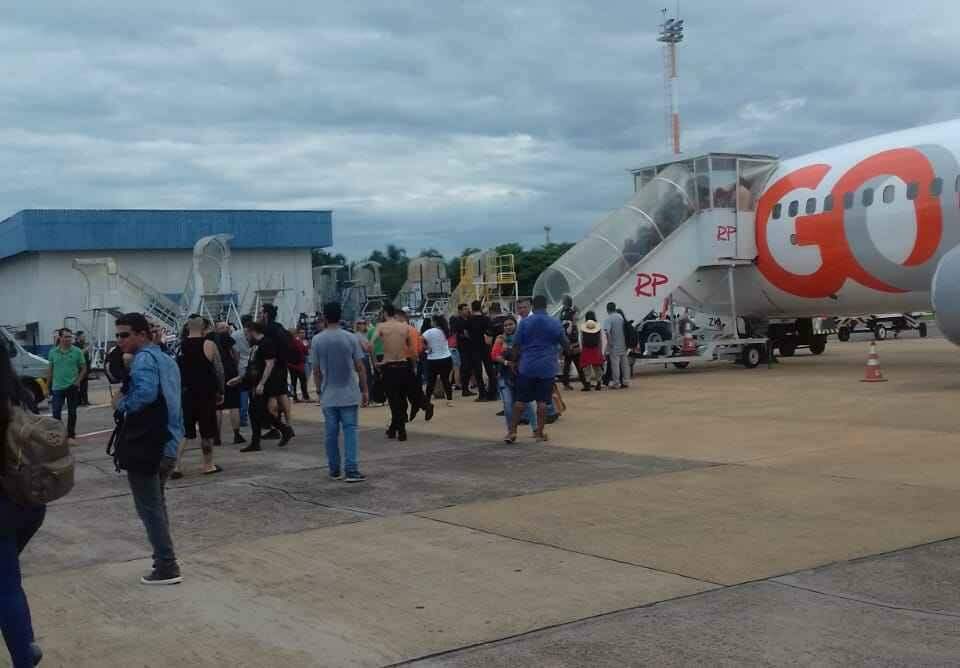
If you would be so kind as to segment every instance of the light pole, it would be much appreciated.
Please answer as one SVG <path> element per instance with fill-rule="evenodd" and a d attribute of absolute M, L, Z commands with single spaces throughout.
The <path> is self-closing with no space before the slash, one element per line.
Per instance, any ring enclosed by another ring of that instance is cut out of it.
<path fill-rule="evenodd" d="M 665 95 L 668 108 L 669 125 L 669 134 L 672 140 L 673 154 L 680 154 L 680 127 L 677 46 L 683 39 L 684 20 L 675 18 L 666 19 L 667 12 L 665 8 L 663 12 L 665 20 L 660 26 L 657 41 L 664 43 L 664 61 Z"/>
<path fill-rule="evenodd" d="M 552 227 L 546 224 L 543 228 L 545 232 L 545 245 L 550 245 L 551 243 L 550 232 L 551 234 Z"/>

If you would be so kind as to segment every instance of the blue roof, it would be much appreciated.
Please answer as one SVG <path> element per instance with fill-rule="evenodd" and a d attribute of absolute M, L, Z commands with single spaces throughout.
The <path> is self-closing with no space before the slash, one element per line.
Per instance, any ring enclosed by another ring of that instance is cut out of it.
<path fill-rule="evenodd" d="M 231 248 L 240 249 L 287 248 L 320 248 L 332 245 L 332 211 L 226 210 L 69 210 L 23 210 L 0 223 L 0 259 L 26 252 L 57 251 L 83 251 L 192 249 L 197 240 L 205 236 L 223 233 L 232 234 Z"/>

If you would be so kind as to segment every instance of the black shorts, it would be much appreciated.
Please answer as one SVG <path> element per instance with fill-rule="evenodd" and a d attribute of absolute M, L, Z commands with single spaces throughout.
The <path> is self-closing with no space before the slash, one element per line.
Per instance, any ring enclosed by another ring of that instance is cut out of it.
<path fill-rule="evenodd" d="M 516 401 L 523 403 L 531 403 L 536 402 L 547 403 L 551 402 L 554 379 L 550 378 L 537 378 L 521 375 L 516 378 Z"/>
<path fill-rule="evenodd" d="M 240 395 L 241 389 L 237 386 L 233 387 L 227 387 L 225 391 L 224 402 L 216 408 L 219 410 L 223 410 L 240 409 Z"/>
<path fill-rule="evenodd" d="M 199 425 L 199 434 L 202 439 L 213 439 L 217 434 L 217 406 L 215 397 L 193 397 L 189 395 L 184 395 L 182 405 L 185 433 L 186 439 L 197 439 L 197 425 Z"/>

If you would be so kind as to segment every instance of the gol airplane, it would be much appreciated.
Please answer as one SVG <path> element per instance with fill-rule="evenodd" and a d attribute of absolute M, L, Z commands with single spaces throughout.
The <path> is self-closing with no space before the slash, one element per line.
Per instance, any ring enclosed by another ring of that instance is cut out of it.
<path fill-rule="evenodd" d="M 692 157 L 680 156 L 633 170 L 637 191 L 628 203 L 599 221 L 584 238 L 541 275 L 534 290 L 556 305 L 568 294 L 582 313 L 592 309 L 602 318 L 608 301 L 616 303 L 630 319 L 639 321 L 652 311 L 662 311 L 665 297 L 702 313 L 731 315 L 752 333 L 763 331 L 785 355 L 804 345 L 817 354 L 826 347 L 826 335 L 814 330 L 814 318 L 935 310 L 940 330 L 957 345 L 960 339 L 960 120 L 887 134 L 786 160 L 764 155 L 713 152 Z"/>

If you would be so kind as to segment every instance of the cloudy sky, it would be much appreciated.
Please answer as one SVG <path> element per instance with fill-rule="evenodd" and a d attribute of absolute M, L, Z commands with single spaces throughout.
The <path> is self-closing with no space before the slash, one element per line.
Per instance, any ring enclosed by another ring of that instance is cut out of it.
<path fill-rule="evenodd" d="M 3 1 L 0 95 L 0 213 L 44 207 L 211 208 L 333 208 L 335 247 L 353 258 L 392 241 L 415 253 L 431 245 L 445 252 L 512 241 L 542 243 L 544 225 L 552 225 L 554 240 L 578 240 L 598 215 L 623 203 L 632 189 L 625 169 L 664 153 L 662 61 L 655 35 L 662 0 L 528 0 L 444 1 L 220 0 L 83 0 Z M 887 4 L 857 0 L 800 2 L 683 0 L 688 35 L 680 54 L 684 148 L 797 154 L 872 134 L 960 116 L 960 27 L 943 0 Z"/>

